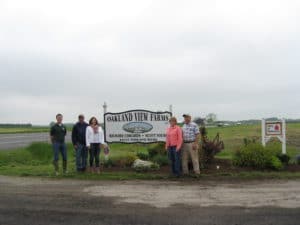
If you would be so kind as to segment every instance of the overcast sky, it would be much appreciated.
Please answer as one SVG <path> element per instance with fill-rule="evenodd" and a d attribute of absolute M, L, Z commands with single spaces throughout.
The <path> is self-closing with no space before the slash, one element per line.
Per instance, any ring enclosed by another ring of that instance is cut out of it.
<path fill-rule="evenodd" d="M 79 113 L 84 113 L 88 117 L 95 115 L 102 118 L 102 105 L 105 100 L 108 104 L 108 111 L 117 112 L 131 109 L 168 110 L 169 104 L 173 104 L 174 113 L 178 116 L 187 111 L 195 116 L 204 116 L 211 112 L 217 113 L 218 119 L 235 120 L 276 116 L 290 118 L 300 118 L 300 1 L 284 0 L 256 0 L 182 1 L 110 0 L 80 1 L 0 0 L 0 122 L 31 122 L 35 124 L 47 124 L 54 119 L 55 114 L 59 112 L 64 114 L 66 123 L 74 121 Z"/>

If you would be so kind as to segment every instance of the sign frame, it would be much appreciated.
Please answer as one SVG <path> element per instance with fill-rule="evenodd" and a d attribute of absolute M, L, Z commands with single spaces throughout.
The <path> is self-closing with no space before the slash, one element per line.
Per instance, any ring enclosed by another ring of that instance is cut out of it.
<path fill-rule="evenodd" d="M 165 143 L 165 141 L 154 141 L 150 142 L 138 141 L 133 142 L 115 141 L 107 141 L 106 123 L 106 119 L 105 119 L 107 115 L 116 115 L 125 113 L 136 112 L 143 112 L 157 114 L 169 114 L 170 117 L 172 117 L 173 113 L 170 111 L 158 111 L 158 112 L 142 109 L 133 109 L 135 110 L 130 110 L 119 112 L 105 112 L 103 116 L 104 123 L 104 139 L 106 143 L 114 143 L 131 144 L 144 144 L 161 143 Z"/>
<path fill-rule="evenodd" d="M 266 146 L 267 142 L 271 140 L 270 139 L 274 137 L 279 139 L 282 144 L 282 154 L 286 154 L 286 123 L 285 119 L 280 120 L 276 121 L 267 121 L 264 119 L 262 119 L 262 145 L 265 146 Z M 276 125 L 280 126 L 279 134 L 278 132 L 277 134 L 275 129 L 275 131 L 270 131 L 269 132 L 268 127 L 273 126 L 271 125 L 276 126 Z"/>

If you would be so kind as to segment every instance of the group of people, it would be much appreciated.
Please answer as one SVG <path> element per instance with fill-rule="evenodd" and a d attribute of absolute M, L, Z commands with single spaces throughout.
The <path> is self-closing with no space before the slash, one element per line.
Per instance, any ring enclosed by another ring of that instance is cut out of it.
<path fill-rule="evenodd" d="M 84 115 L 78 115 L 78 122 L 73 126 L 72 133 L 72 141 L 74 148 L 76 152 L 76 168 L 78 172 L 84 172 L 88 170 L 90 172 L 100 173 L 100 151 L 102 147 L 105 148 L 106 146 L 104 139 L 104 133 L 95 116 L 88 121 L 90 122 L 86 124 Z M 63 114 L 57 114 L 56 117 L 57 122 L 51 128 L 50 133 L 51 141 L 53 146 L 54 158 L 53 162 L 54 168 L 56 175 L 60 174 L 59 173 L 59 166 L 58 161 L 59 157 L 59 153 L 61 153 L 63 161 L 63 172 L 64 174 L 68 173 L 67 168 L 67 149 L 65 141 L 65 137 L 67 133 L 67 128 L 62 124 L 63 118 Z M 89 167 L 87 166 L 88 154 L 89 156 Z"/>
<path fill-rule="evenodd" d="M 166 132 L 166 144 L 165 146 L 168 153 L 168 156 L 171 162 L 172 172 L 177 177 L 188 174 L 189 172 L 188 164 L 191 158 L 193 166 L 194 174 L 200 174 L 198 153 L 200 134 L 197 124 L 191 121 L 191 114 L 184 114 L 184 125 L 181 127 L 177 125 L 177 120 L 175 117 L 171 117 L 169 121 L 170 125 Z M 76 154 L 76 168 L 78 172 L 83 172 L 87 171 L 96 173 L 100 173 L 100 152 L 101 148 L 108 148 L 104 140 L 104 133 L 96 118 L 92 117 L 87 124 L 85 118 L 82 114 L 78 116 L 78 122 L 73 126 L 72 133 L 72 141 Z M 53 162 L 55 173 L 59 175 L 59 166 L 58 161 L 59 157 L 59 153 L 61 153 L 63 161 L 62 160 L 63 173 L 67 173 L 67 149 L 65 141 L 65 137 L 67 133 L 67 129 L 63 124 L 63 114 L 57 114 L 56 117 L 57 122 L 51 128 L 50 135 L 53 146 L 54 158 Z M 88 156 L 89 154 L 89 167 L 87 164 Z"/>

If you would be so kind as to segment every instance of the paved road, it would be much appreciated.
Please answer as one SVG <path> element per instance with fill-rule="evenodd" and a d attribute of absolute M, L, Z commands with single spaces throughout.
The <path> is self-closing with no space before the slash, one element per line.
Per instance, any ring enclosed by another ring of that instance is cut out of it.
<path fill-rule="evenodd" d="M 182 182 L 160 181 L 94 181 L 56 180 L 25 178 L 16 178 L 0 176 L 0 225 L 61 225 L 65 224 L 80 225 L 95 225 L 110 224 L 114 225 L 145 224 L 153 224 L 157 225 L 164 224 L 180 225 L 184 224 L 221 225 L 294 225 L 299 224 L 300 218 L 300 180 L 296 181 L 277 180 L 269 181 L 221 181 L 198 181 L 186 183 Z"/>
<path fill-rule="evenodd" d="M 49 142 L 49 134 L 47 133 L 27 133 L 21 134 L 0 134 L 0 150 L 5 150 L 18 148 L 27 146 L 33 142 Z M 71 140 L 70 135 L 70 131 L 67 136 L 66 140 L 69 141 Z"/>

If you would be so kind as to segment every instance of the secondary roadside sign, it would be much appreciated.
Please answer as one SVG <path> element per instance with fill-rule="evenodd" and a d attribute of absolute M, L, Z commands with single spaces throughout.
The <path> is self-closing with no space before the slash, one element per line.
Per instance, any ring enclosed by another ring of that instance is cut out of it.
<path fill-rule="evenodd" d="M 156 112 L 145 110 L 132 110 L 128 111 L 115 113 L 104 113 L 104 119 L 105 141 L 108 143 L 144 143 L 165 142 L 166 136 L 166 130 L 169 125 L 169 120 L 172 115 L 172 112 Z"/>
<path fill-rule="evenodd" d="M 265 146 L 268 141 L 272 138 L 278 138 L 282 143 L 282 153 L 285 154 L 286 154 L 286 124 L 285 119 L 283 119 L 280 121 L 267 121 L 264 119 L 262 119 L 262 144 Z"/>

